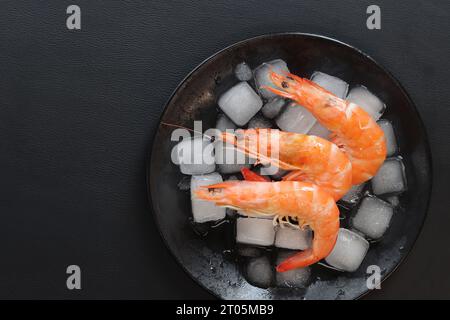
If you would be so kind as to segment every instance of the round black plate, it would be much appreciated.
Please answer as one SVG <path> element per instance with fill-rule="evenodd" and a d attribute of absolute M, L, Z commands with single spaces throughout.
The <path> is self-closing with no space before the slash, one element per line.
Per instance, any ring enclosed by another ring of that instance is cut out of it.
<path fill-rule="evenodd" d="M 383 281 L 397 267 L 411 249 L 418 236 L 426 215 L 431 187 L 431 156 L 424 127 L 413 103 L 399 83 L 382 67 L 360 50 L 335 40 L 317 35 L 291 33 L 285 34 L 265 35 L 240 42 L 217 53 L 205 61 L 187 76 L 178 87 L 166 105 L 160 121 L 191 127 L 194 120 L 202 120 L 205 128 L 214 127 L 216 115 L 216 100 L 220 93 L 236 81 L 233 76 L 233 67 L 244 60 L 253 68 L 263 62 L 278 58 L 285 59 L 292 73 L 308 78 L 316 69 L 343 79 L 351 85 L 363 84 L 382 99 L 387 104 L 387 111 L 383 117 L 392 121 L 406 168 L 408 192 L 400 197 L 402 210 L 396 212 L 388 231 L 381 241 L 372 244 L 366 257 L 358 271 L 353 273 L 342 273 L 318 266 L 320 276 L 307 289 L 261 289 L 248 284 L 241 274 L 236 264 L 222 252 L 228 248 L 225 239 L 233 226 L 222 226 L 210 239 L 197 236 L 190 224 L 190 194 L 180 191 L 177 186 L 182 177 L 177 166 L 170 161 L 171 150 L 175 142 L 169 141 L 173 128 L 163 125 L 159 125 L 154 141 L 148 171 L 149 192 L 156 221 L 168 247 L 182 267 L 202 286 L 220 298 L 232 299 L 355 299 L 367 293 L 366 270 L 369 265 L 377 265 L 381 268 Z"/>

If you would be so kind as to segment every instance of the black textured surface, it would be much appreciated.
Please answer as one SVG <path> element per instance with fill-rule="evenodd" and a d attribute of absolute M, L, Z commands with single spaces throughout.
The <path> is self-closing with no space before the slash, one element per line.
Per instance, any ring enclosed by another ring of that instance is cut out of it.
<path fill-rule="evenodd" d="M 415 101 L 427 129 L 433 154 L 434 186 L 429 214 L 421 236 L 409 258 L 383 286 L 383 290 L 371 294 L 368 298 L 450 298 L 450 279 L 446 272 L 450 268 L 449 235 L 448 159 L 450 155 L 449 139 L 450 95 L 448 90 L 450 6 L 442 1 L 377 2 L 382 8 L 382 31 L 368 31 L 365 26 L 367 1 L 206 1 L 76 1 L 82 11 L 82 31 L 68 31 L 65 26 L 65 8 L 73 2 L 59 1 L 34 2 L 4 1 L 0 3 L 0 156 L 0 245 L 2 256 L 0 267 L 0 298 L 206 298 L 211 297 L 184 274 L 164 246 L 153 222 L 146 196 L 145 175 L 145 158 L 164 103 L 174 88 L 190 70 L 208 56 L 233 42 L 264 33 L 298 31 L 327 35 L 361 48 L 393 73 Z M 65 287 L 65 268 L 70 264 L 79 264 L 83 270 L 81 291 L 68 291 Z"/>

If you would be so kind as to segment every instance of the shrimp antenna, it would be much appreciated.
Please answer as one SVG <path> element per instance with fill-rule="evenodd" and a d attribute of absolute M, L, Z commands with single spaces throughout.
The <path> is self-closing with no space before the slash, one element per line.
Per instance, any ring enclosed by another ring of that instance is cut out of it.
<path fill-rule="evenodd" d="M 180 125 L 168 123 L 161 121 L 160 123 L 163 125 L 171 127 L 179 128 L 187 130 L 191 132 L 198 133 L 202 134 L 204 136 L 212 141 L 216 140 L 214 136 L 210 136 L 202 132 L 197 130 L 191 129 L 187 127 Z"/>

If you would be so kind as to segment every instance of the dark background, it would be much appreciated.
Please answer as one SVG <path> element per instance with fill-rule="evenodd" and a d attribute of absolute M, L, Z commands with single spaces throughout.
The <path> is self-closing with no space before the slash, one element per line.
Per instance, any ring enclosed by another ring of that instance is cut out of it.
<path fill-rule="evenodd" d="M 429 214 L 420 237 L 409 257 L 383 285 L 383 290 L 369 294 L 368 299 L 419 298 L 450 298 L 450 233 L 449 190 L 450 176 L 447 163 L 450 156 L 450 94 L 448 76 L 450 69 L 450 4 L 443 1 L 245 1 L 80 1 L 2 1 L 0 8 L 0 298 L 172 298 L 187 299 L 211 297 L 182 271 L 163 244 L 155 225 L 147 199 L 145 174 L 147 154 L 164 104 L 176 86 L 190 70 L 215 52 L 239 40 L 266 33 L 294 31 L 326 35 L 358 47 L 386 67 L 404 86 L 417 106 L 427 129 L 433 154 L 434 182 Z M 82 13 L 82 31 L 69 31 L 66 27 L 66 7 L 71 4 L 80 5 Z M 82 290 L 66 290 L 66 266 L 78 264 L 82 270 Z M 366 8 L 370 3 L 381 6 L 382 29 L 371 31 L 366 28 Z"/>

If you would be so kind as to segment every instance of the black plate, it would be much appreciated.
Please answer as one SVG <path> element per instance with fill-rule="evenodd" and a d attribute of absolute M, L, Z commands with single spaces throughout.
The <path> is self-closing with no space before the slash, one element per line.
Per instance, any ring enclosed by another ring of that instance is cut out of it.
<path fill-rule="evenodd" d="M 381 241 L 371 245 L 369 252 L 358 271 L 353 273 L 342 273 L 319 266 L 314 266 L 318 278 L 306 289 L 261 289 L 248 284 L 241 274 L 235 262 L 222 252 L 230 245 L 225 239 L 232 234 L 232 225 L 224 225 L 205 239 L 195 233 L 190 223 L 190 193 L 182 192 L 176 186 L 183 177 L 177 166 L 170 161 L 171 149 L 175 143 L 169 140 L 173 129 L 164 125 L 158 127 L 153 144 L 148 173 L 149 191 L 156 221 L 168 247 L 182 267 L 202 286 L 220 298 L 230 299 L 355 299 L 367 293 L 367 266 L 376 264 L 382 269 L 382 280 L 392 273 L 412 248 L 425 219 L 431 188 L 431 156 L 424 127 L 413 103 L 401 85 L 382 67 L 360 50 L 338 41 L 317 35 L 290 33 L 286 34 L 265 35 L 240 42 L 217 53 L 205 61 L 190 73 L 178 87 L 166 105 L 160 121 L 191 127 L 194 120 L 201 120 L 208 128 L 214 126 L 216 115 L 216 100 L 219 94 L 236 81 L 233 76 L 233 67 L 244 60 L 253 68 L 263 62 L 278 58 L 285 60 L 293 73 L 308 78 L 316 69 L 340 77 L 352 85 L 363 84 L 382 99 L 388 105 L 384 117 L 393 122 L 406 169 L 408 191 L 400 198 L 402 210 L 396 212 L 389 229 Z"/>

